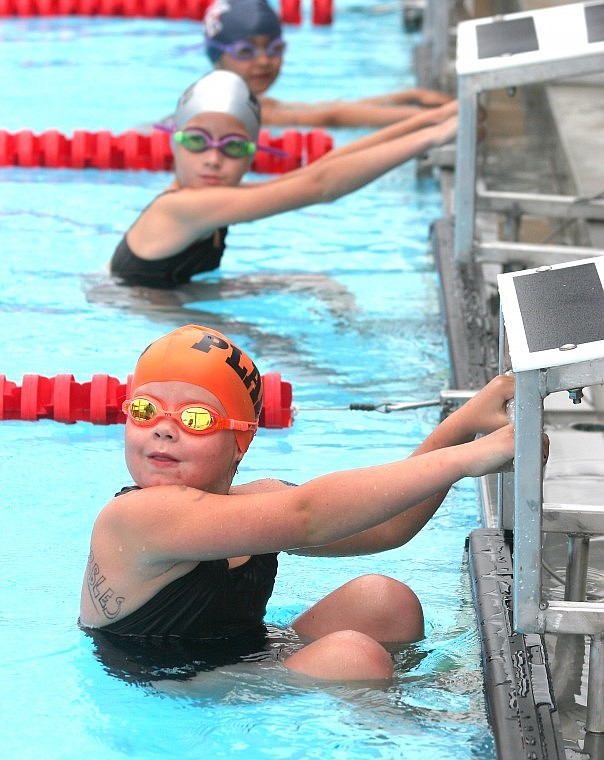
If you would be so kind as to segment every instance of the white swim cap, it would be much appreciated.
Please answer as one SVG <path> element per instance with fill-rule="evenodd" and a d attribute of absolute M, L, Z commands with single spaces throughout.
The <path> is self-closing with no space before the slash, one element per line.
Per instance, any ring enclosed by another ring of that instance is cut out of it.
<path fill-rule="evenodd" d="M 179 98 L 174 116 L 174 123 L 177 130 L 182 129 L 194 116 L 206 112 L 215 112 L 228 114 L 239 120 L 244 126 L 250 140 L 256 143 L 260 128 L 260 104 L 243 79 L 233 72 L 222 70 L 216 70 L 206 75 L 185 90 Z"/>

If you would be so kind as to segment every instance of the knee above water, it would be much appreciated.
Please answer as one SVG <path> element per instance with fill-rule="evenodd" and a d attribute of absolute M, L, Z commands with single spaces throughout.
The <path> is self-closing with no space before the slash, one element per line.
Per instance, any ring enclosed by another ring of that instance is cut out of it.
<path fill-rule="evenodd" d="M 376 574 L 368 574 L 351 581 L 351 585 L 355 585 L 360 589 L 367 600 L 378 606 L 385 606 L 391 609 L 401 605 L 407 609 L 421 611 L 421 604 L 415 592 L 408 586 L 400 581 L 387 576 Z"/>
<path fill-rule="evenodd" d="M 289 668 L 325 680 L 382 680 L 392 678 L 393 667 L 390 655 L 379 643 L 369 636 L 354 630 L 343 630 L 331 633 L 317 640 L 289 658 L 285 665 Z"/>
<path fill-rule="evenodd" d="M 359 595 L 358 604 L 362 606 L 366 622 L 364 629 L 380 641 L 399 642 L 416 641 L 424 637 L 424 619 L 422 606 L 417 596 L 409 586 L 390 577 L 374 574 L 358 577 L 356 591 Z"/>

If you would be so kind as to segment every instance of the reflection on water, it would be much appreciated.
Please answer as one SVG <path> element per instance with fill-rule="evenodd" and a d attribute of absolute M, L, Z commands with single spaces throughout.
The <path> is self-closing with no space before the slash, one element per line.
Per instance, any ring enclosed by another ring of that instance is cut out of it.
<path fill-rule="evenodd" d="M 160 313 L 162 321 L 172 320 L 181 325 L 183 315 L 190 315 L 191 320 L 203 324 L 211 322 L 221 331 L 220 321 L 223 317 L 218 310 L 204 310 L 203 306 L 234 300 L 239 304 L 242 299 L 269 297 L 275 294 L 285 297 L 290 295 L 317 299 L 333 320 L 344 328 L 351 325 L 351 318 L 359 313 L 355 297 L 344 285 L 328 275 L 320 273 L 281 272 L 277 273 L 244 273 L 233 277 L 217 276 L 208 276 L 201 280 L 196 280 L 173 289 L 163 289 L 122 285 L 112 276 L 94 275 L 85 278 L 84 285 L 87 300 L 91 303 L 135 313 L 143 313 L 151 317 L 156 312 Z M 245 323 L 229 321 L 228 325 L 244 330 L 254 328 Z"/>

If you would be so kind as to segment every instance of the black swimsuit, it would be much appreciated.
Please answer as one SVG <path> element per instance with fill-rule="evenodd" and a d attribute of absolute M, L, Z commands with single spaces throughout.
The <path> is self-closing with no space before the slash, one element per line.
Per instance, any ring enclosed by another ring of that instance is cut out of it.
<path fill-rule="evenodd" d="M 131 250 L 124 235 L 116 249 L 110 263 L 111 273 L 116 276 L 126 285 L 138 285 L 159 288 L 171 288 L 189 281 L 193 275 L 213 270 L 218 268 L 224 251 L 227 228 L 221 228 L 209 238 L 194 242 L 183 250 L 169 257 L 155 260 L 142 259 Z"/>
<path fill-rule="evenodd" d="M 227 559 L 201 562 L 190 572 L 168 584 L 138 609 L 121 619 L 103 626 L 102 630 L 122 635 L 149 636 L 175 636 L 196 639 L 228 638 L 256 628 L 262 624 L 267 604 L 272 592 L 277 571 L 277 554 L 252 556 L 244 565 L 229 569 Z"/>
<path fill-rule="evenodd" d="M 196 672 L 239 661 L 241 657 L 262 650 L 266 642 L 266 629 L 263 622 L 267 603 L 272 593 L 278 565 L 276 552 L 252 557 L 242 565 L 229 569 L 227 558 L 200 562 L 190 572 L 168 584 L 138 609 L 121 619 L 99 628 L 83 628 L 94 640 L 98 657 L 112 673 L 128 680 L 156 680 L 162 678 L 187 678 Z M 119 493 L 125 493 L 133 489 L 129 486 Z"/>

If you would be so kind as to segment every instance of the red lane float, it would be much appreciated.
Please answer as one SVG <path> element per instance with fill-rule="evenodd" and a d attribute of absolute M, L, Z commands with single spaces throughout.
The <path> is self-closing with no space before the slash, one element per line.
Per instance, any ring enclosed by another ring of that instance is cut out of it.
<path fill-rule="evenodd" d="M 315 25 L 330 25 L 333 20 L 333 7 L 332 0 L 313 0 L 312 9 L 312 23 Z"/>
<path fill-rule="evenodd" d="M 202 20 L 212 0 L 0 0 L 0 17 L 67 16 L 94 16 L 137 17 Z M 298 25 L 302 23 L 301 0 L 280 0 L 279 14 L 282 22 L 286 24 Z M 331 24 L 333 19 L 332 0 L 312 0 L 312 24 L 323 25 Z"/>
<path fill-rule="evenodd" d="M 0 0 L 0 16 L 98 16 L 139 17 L 202 20 L 211 0 Z"/>
<path fill-rule="evenodd" d="M 0 375 L 0 420 L 36 421 L 42 419 L 52 419 L 58 422 L 69 423 L 84 421 L 100 425 L 124 423 L 126 418 L 121 409 L 123 401 L 128 397 L 131 375 L 124 384 L 114 377 L 103 374 L 93 375 L 90 382 L 78 383 L 71 374 L 62 374 L 50 378 L 34 374 L 23 375 L 22 386 L 6 379 L 6 375 Z M 283 428 L 293 426 L 292 397 L 292 384 L 282 380 L 280 373 L 267 373 L 262 376 L 264 387 L 264 400 L 259 421 L 260 427 L 273 428 Z"/>
<path fill-rule="evenodd" d="M 332 23 L 333 19 L 333 7 L 332 0 L 312 0 L 312 11 L 311 20 L 314 25 L 328 25 Z M 280 18 L 283 23 L 295 25 L 299 25 L 302 23 L 301 0 L 280 0 Z"/>
<path fill-rule="evenodd" d="M 71 139 L 53 129 L 36 136 L 31 130 L 22 130 L 14 134 L 0 129 L 0 166 L 38 167 L 83 169 L 87 168 L 129 170 L 168 171 L 172 168 L 172 156 L 169 133 L 155 129 L 151 134 L 142 134 L 131 130 L 116 136 L 106 130 L 95 132 L 75 130 Z M 321 129 L 312 130 L 305 134 L 295 130 L 285 130 L 281 136 L 272 137 L 267 129 L 261 129 L 258 144 L 270 150 L 258 150 L 250 169 L 259 173 L 283 173 L 312 162 L 333 148 L 333 139 Z M 271 149 L 287 153 L 286 157 L 272 153 Z"/>
<path fill-rule="evenodd" d="M 279 14 L 282 22 L 288 24 L 297 25 L 301 24 L 302 19 L 301 8 L 301 0 L 280 0 L 280 9 Z"/>

